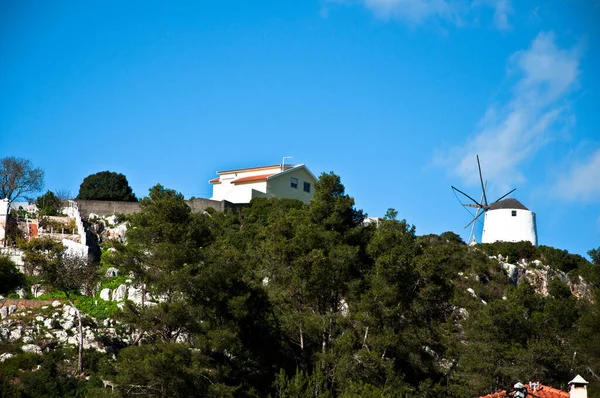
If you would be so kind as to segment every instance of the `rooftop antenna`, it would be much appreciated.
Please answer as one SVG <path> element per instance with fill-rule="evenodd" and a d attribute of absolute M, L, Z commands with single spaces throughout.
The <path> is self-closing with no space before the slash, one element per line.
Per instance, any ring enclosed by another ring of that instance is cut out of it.
<path fill-rule="evenodd" d="M 472 224 L 483 214 L 490 210 L 492 205 L 498 202 L 516 190 L 516 188 L 503 195 L 495 201 L 490 204 L 487 200 L 486 189 L 487 181 L 484 185 L 481 169 L 479 157 L 480 156 L 476 155 L 478 167 L 480 183 L 481 183 L 483 201 L 478 202 L 470 196 L 464 192 L 453 186 L 450 187 L 455 191 L 463 195 L 474 203 L 462 203 L 463 206 L 468 207 L 476 207 L 476 212 L 474 218 L 464 227 L 467 228 Z M 478 211 L 483 210 L 480 212 Z"/>
<path fill-rule="evenodd" d="M 285 171 L 285 159 L 289 159 L 294 158 L 290 156 L 286 156 L 282 158 L 281 169 L 282 172 Z"/>

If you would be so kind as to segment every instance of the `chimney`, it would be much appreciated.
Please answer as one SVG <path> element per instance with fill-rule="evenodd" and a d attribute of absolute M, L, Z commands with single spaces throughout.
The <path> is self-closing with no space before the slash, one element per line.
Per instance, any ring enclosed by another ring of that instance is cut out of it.
<path fill-rule="evenodd" d="M 583 379 L 579 374 L 573 380 L 569 382 L 570 390 L 569 389 L 570 398 L 587 398 L 587 386 L 588 382 Z"/>

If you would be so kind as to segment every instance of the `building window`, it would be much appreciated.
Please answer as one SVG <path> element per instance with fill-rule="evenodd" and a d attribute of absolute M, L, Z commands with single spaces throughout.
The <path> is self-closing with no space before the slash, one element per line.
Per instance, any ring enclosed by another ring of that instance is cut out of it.
<path fill-rule="evenodd" d="M 304 182 L 303 187 L 305 192 L 306 192 L 310 193 L 311 191 L 311 184 L 307 182 Z"/>
<path fill-rule="evenodd" d="M 298 187 L 298 179 L 293 177 L 291 177 L 291 187 L 297 189 Z"/>
<path fill-rule="evenodd" d="M 517 216 L 517 211 L 516 210 L 512 210 L 512 215 L 513 217 Z"/>

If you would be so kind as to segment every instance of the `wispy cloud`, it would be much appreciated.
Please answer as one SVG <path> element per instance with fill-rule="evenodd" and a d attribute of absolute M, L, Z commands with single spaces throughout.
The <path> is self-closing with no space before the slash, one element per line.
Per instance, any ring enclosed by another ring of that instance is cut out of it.
<path fill-rule="evenodd" d="M 575 164 L 563 175 L 558 177 L 557 181 L 554 188 L 555 195 L 560 198 L 570 201 L 579 202 L 600 202 L 600 149 L 598 149 L 587 159 L 583 159 Z"/>
<path fill-rule="evenodd" d="M 548 142 L 556 136 L 568 115 L 567 95 L 576 87 L 579 73 L 580 53 L 578 46 L 568 49 L 557 46 L 553 32 L 542 32 L 532 42 L 528 49 L 514 53 L 509 60 L 508 71 L 509 77 L 516 77 L 509 89 L 509 98 L 507 103 L 490 106 L 479 124 L 478 131 L 467 139 L 466 143 L 439 157 L 437 161 L 451 169 L 452 174 L 461 177 L 466 183 L 475 184 L 478 180 L 478 174 L 473 172 L 476 153 L 480 155 L 486 178 L 494 181 L 495 185 L 503 189 L 514 183 L 524 181 L 525 177 L 520 170 L 521 163 L 531 158 Z"/>
<path fill-rule="evenodd" d="M 360 4 L 372 12 L 376 17 L 387 20 L 392 19 L 406 22 L 412 25 L 418 25 L 428 21 L 441 21 L 453 24 L 458 26 L 463 25 L 465 19 L 476 10 L 483 7 L 490 7 L 494 12 L 493 16 L 494 24 L 498 29 L 509 29 L 511 26 L 508 20 L 508 16 L 512 11 L 510 0 L 476 0 L 472 1 L 464 0 L 329 0 L 329 2 L 352 4 Z"/>

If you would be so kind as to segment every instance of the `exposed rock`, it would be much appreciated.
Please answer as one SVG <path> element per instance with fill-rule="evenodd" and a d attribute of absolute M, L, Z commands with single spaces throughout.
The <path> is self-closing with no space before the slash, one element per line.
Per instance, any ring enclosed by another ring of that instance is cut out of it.
<path fill-rule="evenodd" d="M 12 340 L 19 340 L 22 336 L 22 329 L 20 326 L 10 331 L 10 334 L 9 339 Z"/>
<path fill-rule="evenodd" d="M 69 330 L 69 329 L 73 328 L 74 324 L 73 320 L 67 319 L 60 322 L 61 327 L 65 330 Z"/>
<path fill-rule="evenodd" d="M 4 319 L 4 318 L 8 317 L 8 308 L 6 306 L 2 306 L 1 308 L 0 306 L 0 319 Z"/>
<path fill-rule="evenodd" d="M 465 289 L 472 295 L 470 296 L 477 298 L 477 296 L 474 290 L 475 289 L 469 288 Z"/>
<path fill-rule="evenodd" d="M 40 284 L 35 284 L 31 286 L 31 291 L 32 295 L 36 298 L 46 293 L 46 291 L 42 288 Z"/>
<path fill-rule="evenodd" d="M 62 343 L 66 342 L 68 335 L 66 331 L 62 330 L 57 330 L 59 331 L 54 332 L 54 334 L 57 340 Z"/>
<path fill-rule="evenodd" d="M 111 289 L 107 288 L 104 288 L 100 293 L 100 297 L 101 299 L 106 301 L 110 301 L 111 297 Z"/>
<path fill-rule="evenodd" d="M 113 291 L 112 296 L 112 300 L 115 301 L 121 301 L 125 299 L 126 297 L 127 291 L 127 287 L 125 284 L 121 284 L 118 288 Z"/>
<path fill-rule="evenodd" d="M 17 309 L 17 306 L 15 305 L 10 305 L 8 308 L 8 315 L 10 315 L 14 313 Z"/>
<path fill-rule="evenodd" d="M 114 267 L 111 267 L 106 271 L 105 276 L 107 278 L 118 276 L 120 272 L 119 271 L 118 269 Z"/>
<path fill-rule="evenodd" d="M 0 354 L 0 363 L 4 362 L 4 361 L 13 357 L 14 357 L 14 354 L 8 353 L 2 353 L 4 354 Z"/>
<path fill-rule="evenodd" d="M 60 301 L 56 300 L 54 301 L 53 301 L 51 305 L 52 305 L 53 308 L 56 308 L 62 305 Z"/>
<path fill-rule="evenodd" d="M 128 288 L 127 296 L 129 300 L 130 300 L 136 304 L 142 304 L 143 300 L 143 294 L 141 290 L 132 286 Z"/>
<path fill-rule="evenodd" d="M 53 329 L 53 319 L 51 318 L 49 318 L 44 321 L 44 325 L 46 329 Z"/>
<path fill-rule="evenodd" d="M 39 346 L 32 344 L 27 344 L 21 347 L 21 348 L 23 352 L 30 352 L 38 354 L 41 354 L 42 352 L 41 348 Z"/>
<path fill-rule="evenodd" d="M 519 277 L 519 271 L 517 266 L 509 263 L 506 263 L 502 262 L 501 264 L 503 268 L 507 273 L 510 282 L 514 285 L 516 285 L 518 281 Z"/>

